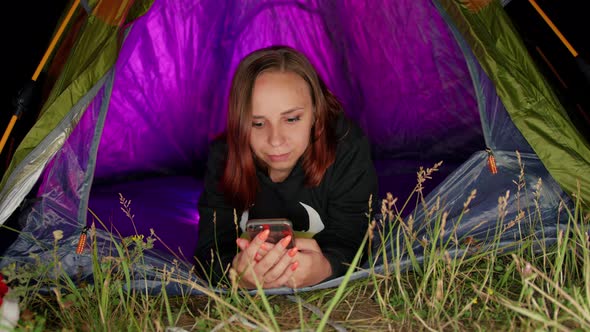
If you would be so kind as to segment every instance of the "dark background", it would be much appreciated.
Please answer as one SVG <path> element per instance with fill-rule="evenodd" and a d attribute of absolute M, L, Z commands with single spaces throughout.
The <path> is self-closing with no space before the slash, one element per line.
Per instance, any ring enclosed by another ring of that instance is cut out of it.
<path fill-rule="evenodd" d="M 2 68 L 1 75 L 2 83 L 0 89 L 0 138 L 5 133 L 10 119 L 14 113 L 13 101 L 25 84 L 30 81 L 49 45 L 53 34 L 57 29 L 62 14 L 68 4 L 65 0 L 18 0 L 11 2 L 0 20 L 2 35 Z M 24 136 L 34 123 L 40 107 L 40 88 L 45 78 L 42 73 L 34 84 L 39 87 L 37 97 L 33 99 L 31 107 L 16 123 L 0 155 L 0 175 L 4 174 L 12 154 Z"/>
<path fill-rule="evenodd" d="M 1 21 L 3 36 L 3 62 L 2 79 L 4 88 L 0 89 L 0 135 L 4 134 L 9 121 L 14 111 L 13 101 L 25 84 L 30 81 L 45 52 L 58 25 L 60 17 L 68 4 L 65 0 L 26 1 L 21 0 L 12 3 Z M 580 131 L 590 140 L 588 132 L 590 125 L 590 84 L 581 71 L 572 55 L 527 0 L 512 0 L 506 5 L 505 9 L 529 50 L 530 54 L 553 87 Z M 542 8 L 586 63 L 590 62 L 590 21 L 579 0 L 537 0 L 538 5 Z M 39 111 L 39 98 L 33 100 L 32 106 L 24 116 L 18 120 L 0 156 L 0 174 L 4 173 L 14 150 L 32 125 Z M 42 85 L 44 78 L 43 73 L 37 80 L 37 86 Z"/>
<path fill-rule="evenodd" d="M 504 7 L 515 27 L 521 36 L 531 56 L 554 89 L 578 129 L 584 136 L 587 142 L 590 142 L 590 73 L 583 74 L 581 67 L 564 44 L 533 7 L 528 0 L 513 0 Z M 586 10 L 581 8 L 584 1 L 574 0 L 536 0 L 536 2 L 575 50 L 579 53 L 578 60 L 590 65 L 590 21 Z"/>

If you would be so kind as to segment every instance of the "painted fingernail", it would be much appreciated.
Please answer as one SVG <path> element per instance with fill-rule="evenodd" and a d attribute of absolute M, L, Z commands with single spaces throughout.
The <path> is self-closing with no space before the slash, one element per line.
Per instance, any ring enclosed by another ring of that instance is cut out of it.
<path fill-rule="evenodd" d="M 291 270 L 294 271 L 298 268 L 299 264 L 299 262 L 297 261 L 291 264 Z"/>
<path fill-rule="evenodd" d="M 259 232 L 258 238 L 263 241 L 264 241 L 268 238 L 270 231 L 271 230 L 267 229 L 265 230 L 260 233 Z"/>
<path fill-rule="evenodd" d="M 288 255 L 291 257 L 294 257 L 298 251 L 298 249 L 299 248 L 295 247 L 293 248 L 288 251 Z"/>
<path fill-rule="evenodd" d="M 255 261 L 258 262 L 262 259 L 262 257 L 258 252 L 255 257 Z"/>
<path fill-rule="evenodd" d="M 291 240 L 291 235 L 287 235 L 289 236 L 284 237 L 280 242 L 283 247 L 287 247 L 287 246 Z"/>

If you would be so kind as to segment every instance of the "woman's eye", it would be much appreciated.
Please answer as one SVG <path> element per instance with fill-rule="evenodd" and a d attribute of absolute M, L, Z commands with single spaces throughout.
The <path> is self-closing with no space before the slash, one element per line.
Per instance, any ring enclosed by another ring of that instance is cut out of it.
<path fill-rule="evenodd" d="M 263 123 L 261 122 L 252 122 L 252 127 L 259 128 L 261 128 L 263 125 Z"/>
<path fill-rule="evenodd" d="M 295 116 L 297 117 L 292 117 L 287 119 L 288 124 L 289 123 L 293 123 L 298 121 L 302 118 L 299 116 Z"/>

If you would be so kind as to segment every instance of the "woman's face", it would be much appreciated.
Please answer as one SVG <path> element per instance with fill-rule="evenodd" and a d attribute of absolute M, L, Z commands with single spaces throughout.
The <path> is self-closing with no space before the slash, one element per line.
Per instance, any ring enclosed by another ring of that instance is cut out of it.
<path fill-rule="evenodd" d="M 266 72 L 258 76 L 254 84 L 252 96 L 252 127 L 250 139 L 250 146 L 256 157 L 264 162 L 268 167 L 268 173 L 273 182 L 281 182 L 287 178 L 297 161 L 303 154 L 309 145 L 312 127 L 314 122 L 314 116 L 310 90 L 303 78 L 292 72 L 280 72 Z"/>

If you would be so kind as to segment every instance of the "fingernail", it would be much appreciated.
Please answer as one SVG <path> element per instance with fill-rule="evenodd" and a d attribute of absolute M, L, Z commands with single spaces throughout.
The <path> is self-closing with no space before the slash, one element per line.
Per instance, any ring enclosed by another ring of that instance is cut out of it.
<path fill-rule="evenodd" d="M 255 257 L 255 261 L 258 262 L 262 259 L 262 257 L 258 252 Z"/>
<path fill-rule="evenodd" d="M 260 247 L 261 249 L 266 250 L 269 248 L 267 246 L 266 243 L 263 243 Z"/>
<path fill-rule="evenodd" d="M 287 235 L 289 236 L 284 237 L 280 242 L 283 247 L 287 247 L 287 246 L 291 240 L 291 235 Z"/>
<path fill-rule="evenodd" d="M 249 244 L 247 243 L 244 244 L 244 240 L 240 238 L 238 238 L 236 239 L 236 243 L 240 248 L 244 247 L 243 249 L 247 248 Z"/>
<path fill-rule="evenodd" d="M 298 268 L 299 264 L 299 262 L 297 261 L 295 262 L 291 265 L 291 270 L 294 271 Z"/>
<path fill-rule="evenodd" d="M 270 231 L 271 230 L 267 229 L 265 230 L 260 233 L 259 232 L 258 238 L 263 241 L 264 241 L 268 238 Z"/>
<path fill-rule="evenodd" d="M 294 257 L 298 251 L 298 249 L 299 248 L 295 247 L 293 248 L 288 251 L 288 255 L 291 257 Z"/>

